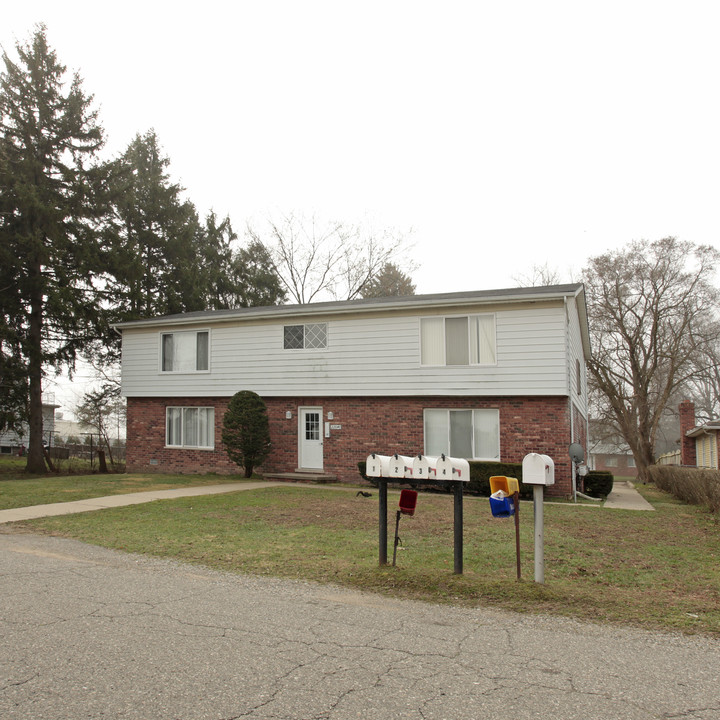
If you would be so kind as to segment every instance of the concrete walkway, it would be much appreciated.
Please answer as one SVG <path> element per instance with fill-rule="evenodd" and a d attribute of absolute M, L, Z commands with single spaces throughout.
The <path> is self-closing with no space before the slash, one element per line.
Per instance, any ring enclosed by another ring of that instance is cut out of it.
<path fill-rule="evenodd" d="M 613 486 L 613 490 L 608 496 L 604 504 L 605 508 L 634 510 L 645 511 L 654 511 L 655 508 L 643 498 L 630 482 L 624 481 L 616 481 Z"/>
<path fill-rule="evenodd" d="M 0 510 L 0 524 L 29 520 L 45 517 L 57 516 L 139 504 L 160 500 L 209 495 L 280 486 L 289 487 L 318 488 L 333 488 L 327 485 L 297 484 L 282 482 L 259 481 L 257 482 L 242 482 L 180 488 L 123 494 L 58 503 L 47 504 Z M 628 482 L 618 482 L 602 507 L 617 509 L 642 510 L 655 510 Z M 338 487 L 335 489 L 354 490 L 354 488 Z"/>
<path fill-rule="evenodd" d="M 0 524 L 4 523 L 34 519 L 44 517 L 56 516 L 145 503 L 157 500 L 169 499 L 226 493 L 244 490 L 252 490 L 269 487 L 287 485 L 287 483 L 258 481 L 260 482 L 242 482 L 213 485 L 186 487 L 164 490 L 150 491 L 122 494 L 66 502 L 0 510 Z"/>

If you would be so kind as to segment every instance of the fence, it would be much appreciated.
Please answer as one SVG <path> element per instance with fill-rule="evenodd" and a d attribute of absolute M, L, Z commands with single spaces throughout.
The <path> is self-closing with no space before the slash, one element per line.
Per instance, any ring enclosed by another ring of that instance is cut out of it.
<path fill-rule="evenodd" d="M 673 465 L 678 466 L 682 464 L 681 459 L 681 450 L 677 450 L 672 452 L 666 453 L 657 458 L 656 464 L 661 465 Z"/>

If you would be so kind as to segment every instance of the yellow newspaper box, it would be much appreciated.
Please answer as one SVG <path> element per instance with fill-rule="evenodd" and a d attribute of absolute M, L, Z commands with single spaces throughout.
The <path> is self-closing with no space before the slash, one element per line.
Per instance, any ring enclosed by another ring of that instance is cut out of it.
<path fill-rule="evenodd" d="M 504 476 L 493 476 L 489 478 L 491 495 L 501 489 L 506 495 L 510 496 L 519 491 L 519 483 L 517 479 Z"/>

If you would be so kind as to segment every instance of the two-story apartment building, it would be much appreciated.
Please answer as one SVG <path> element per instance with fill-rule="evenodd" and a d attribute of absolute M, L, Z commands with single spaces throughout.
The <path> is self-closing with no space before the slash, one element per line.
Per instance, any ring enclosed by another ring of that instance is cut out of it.
<path fill-rule="evenodd" d="M 221 443 L 222 419 L 230 398 L 239 390 L 251 390 L 263 397 L 268 409 L 273 451 L 261 470 L 267 473 L 303 470 L 324 472 L 346 480 L 358 480 L 357 464 L 370 453 L 439 454 L 493 461 L 520 462 L 529 451 L 547 454 L 555 460 L 556 494 L 571 492 L 570 442 L 579 442 L 587 449 L 587 392 L 585 366 L 590 350 L 583 285 L 570 285 L 263 307 L 185 314 L 120 323 L 117 328 L 122 334 L 122 388 L 127 400 L 127 463 L 129 471 L 236 472 Z"/>

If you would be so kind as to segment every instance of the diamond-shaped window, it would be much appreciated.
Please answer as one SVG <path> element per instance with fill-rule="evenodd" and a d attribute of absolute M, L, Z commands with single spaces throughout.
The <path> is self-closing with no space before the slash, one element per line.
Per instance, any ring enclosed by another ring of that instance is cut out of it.
<path fill-rule="evenodd" d="M 327 348 L 327 325 L 323 323 L 324 324 L 310 324 L 305 326 L 305 347 L 311 349 Z"/>
<path fill-rule="evenodd" d="M 304 346 L 304 325 L 295 325 L 293 326 L 284 326 L 284 349 L 302 349 Z"/>

